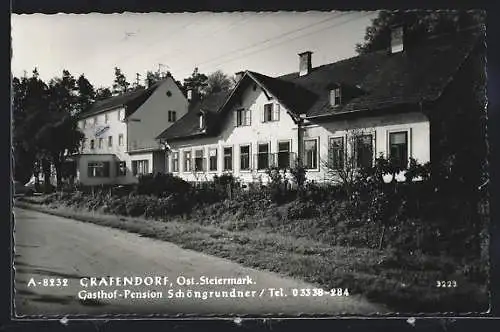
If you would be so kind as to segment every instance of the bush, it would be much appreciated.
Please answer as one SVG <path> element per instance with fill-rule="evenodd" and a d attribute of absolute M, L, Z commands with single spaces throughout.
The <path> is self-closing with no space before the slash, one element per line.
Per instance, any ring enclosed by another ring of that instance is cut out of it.
<path fill-rule="evenodd" d="M 291 220 L 298 219 L 304 219 L 318 217 L 319 213 L 315 204 L 311 202 L 303 202 L 297 201 L 290 205 L 287 210 L 287 218 Z"/>
<path fill-rule="evenodd" d="M 229 184 L 233 187 L 237 187 L 239 184 L 238 180 L 234 177 L 232 173 L 226 173 L 219 176 L 214 174 L 213 181 L 216 185 L 225 187 Z"/>
<path fill-rule="evenodd" d="M 155 175 L 151 174 L 143 175 L 139 177 L 139 182 L 137 186 L 136 193 L 140 195 L 154 195 L 158 197 L 165 197 L 172 194 L 178 194 L 183 195 L 189 192 L 191 185 L 187 182 L 180 178 L 172 175 L 173 174 L 156 173 Z"/>

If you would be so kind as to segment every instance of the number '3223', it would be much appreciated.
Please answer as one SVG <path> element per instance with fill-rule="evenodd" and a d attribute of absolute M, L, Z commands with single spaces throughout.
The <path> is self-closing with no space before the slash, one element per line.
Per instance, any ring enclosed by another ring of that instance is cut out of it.
<path fill-rule="evenodd" d="M 445 280 L 447 281 L 442 280 L 438 280 L 436 283 L 436 287 L 441 288 L 453 288 L 457 287 L 458 284 L 457 284 L 456 280 Z"/>

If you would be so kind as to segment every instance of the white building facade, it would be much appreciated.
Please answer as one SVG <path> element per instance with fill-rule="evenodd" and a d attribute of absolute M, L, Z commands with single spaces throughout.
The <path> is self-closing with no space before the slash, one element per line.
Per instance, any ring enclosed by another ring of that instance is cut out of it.
<path fill-rule="evenodd" d="M 188 106 L 187 100 L 184 95 L 171 76 L 157 83 L 147 90 L 135 91 L 97 103 L 87 112 L 80 117 L 78 125 L 85 137 L 79 154 L 76 159 L 77 165 L 77 181 L 83 185 L 93 186 L 98 185 L 115 185 L 137 183 L 139 175 L 165 171 L 166 157 L 164 149 L 155 139 L 158 134 L 186 114 Z"/>

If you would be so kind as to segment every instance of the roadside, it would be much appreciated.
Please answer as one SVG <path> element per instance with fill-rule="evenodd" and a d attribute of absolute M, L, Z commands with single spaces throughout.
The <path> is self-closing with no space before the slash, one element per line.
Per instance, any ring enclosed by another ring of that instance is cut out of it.
<path fill-rule="evenodd" d="M 455 266 L 455 262 L 449 260 L 429 257 L 411 262 L 403 262 L 389 250 L 334 246 L 311 240 L 257 229 L 234 231 L 208 225 L 201 225 L 195 221 L 179 217 L 169 219 L 168 222 L 137 217 L 124 217 L 61 206 L 44 206 L 35 204 L 38 198 L 23 198 L 16 202 L 16 206 L 137 233 L 144 236 L 174 243 L 186 249 L 190 249 L 235 261 L 247 266 L 295 277 L 328 289 L 340 287 L 349 289 L 350 293 L 360 295 L 375 303 L 382 303 L 390 308 L 398 308 L 397 312 L 458 312 L 477 311 L 483 304 L 488 302 L 486 288 L 469 282 L 459 274 L 460 267 Z M 456 288 L 436 288 L 437 280 L 457 280 L 460 286 Z"/>
<path fill-rule="evenodd" d="M 278 274 L 245 267 L 228 260 L 181 248 L 174 244 L 111 228 L 23 209 L 15 208 L 17 220 L 15 237 L 16 243 L 15 273 L 16 283 L 16 314 L 21 315 L 62 315 L 91 314 L 98 315 L 127 313 L 131 314 L 206 315 L 278 315 L 319 314 L 332 315 L 346 313 L 367 315 L 386 311 L 382 306 L 370 303 L 360 296 L 294 296 L 295 289 L 314 289 L 315 286 L 296 279 L 284 277 Z M 92 287 L 88 282 L 81 283 L 82 278 L 95 277 L 143 277 L 147 276 L 169 278 L 166 284 L 147 286 L 143 285 L 107 286 Z M 126 296 L 114 298 L 82 299 L 81 295 L 87 296 L 101 290 L 108 293 L 117 290 L 123 295 L 126 289 L 132 294 L 138 294 L 162 292 L 162 296 L 155 298 L 131 298 Z M 183 281 L 192 278 L 197 281 L 203 276 L 207 280 L 215 278 L 240 278 L 249 283 L 233 285 L 192 283 L 188 285 Z M 195 297 L 195 292 L 203 293 L 229 291 L 233 289 L 244 292 L 254 292 L 255 296 L 235 297 Z M 54 287 L 30 284 L 30 278 L 41 280 L 51 278 L 67 280 L 66 286 Z M 183 291 L 186 297 L 170 297 L 171 292 Z M 282 290 L 277 295 L 268 289 Z"/>

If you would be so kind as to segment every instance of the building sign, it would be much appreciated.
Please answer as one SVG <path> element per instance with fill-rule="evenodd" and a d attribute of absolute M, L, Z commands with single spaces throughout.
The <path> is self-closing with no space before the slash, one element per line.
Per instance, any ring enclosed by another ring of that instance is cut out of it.
<path fill-rule="evenodd" d="M 102 126 L 97 128 L 95 131 L 95 136 L 98 137 L 104 134 L 110 127 L 109 125 L 105 125 L 107 126 Z"/>

